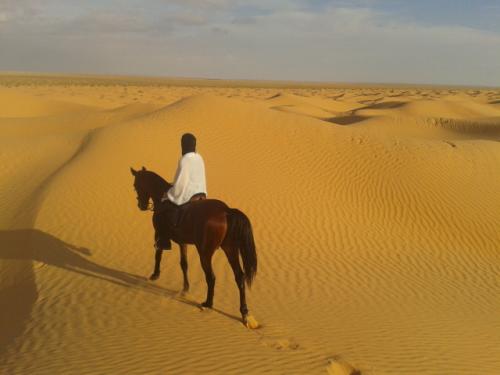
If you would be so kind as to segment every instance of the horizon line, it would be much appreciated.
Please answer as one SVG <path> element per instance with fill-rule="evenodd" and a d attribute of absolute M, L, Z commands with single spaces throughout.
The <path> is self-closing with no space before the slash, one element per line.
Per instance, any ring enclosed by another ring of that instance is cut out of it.
<path fill-rule="evenodd" d="M 349 88 L 350 86 L 369 87 L 392 88 L 411 88 L 462 89 L 500 89 L 500 86 L 475 85 L 467 84 L 422 83 L 408 82 L 380 82 L 370 81 L 366 82 L 356 81 L 357 82 L 340 81 L 294 80 L 272 79 L 242 78 L 199 77 L 195 76 L 178 76 L 135 74 L 92 73 L 70 72 L 30 71 L 0 70 L 0 76 L 13 76 L 41 78 L 68 78 L 72 77 L 81 78 L 94 78 L 103 80 L 122 79 L 171 81 L 195 81 L 215 82 L 224 83 L 222 82 L 245 83 L 255 83 L 249 87 L 258 87 L 257 83 L 266 84 L 265 87 L 285 87 L 296 88 L 306 87 L 329 88 Z M 202 85 L 208 87 L 211 85 Z M 222 86 L 220 85 L 212 85 L 213 86 Z"/>

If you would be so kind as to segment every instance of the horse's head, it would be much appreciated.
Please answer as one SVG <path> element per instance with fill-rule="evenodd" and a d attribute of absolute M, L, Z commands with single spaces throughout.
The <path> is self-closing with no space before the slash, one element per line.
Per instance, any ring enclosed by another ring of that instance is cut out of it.
<path fill-rule="evenodd" d="M 142 169 L 137 171 L 130 167 L 131 172 L 134 177 L 134 187 L 136 191 L 138 204 L 139 209 L 143 211 L 148 210 L 151 196 L 151 189 L 148 183 L 146 176 L 147 176 L 145 172 L 147 172 L 145 167 L 142 167 Z"/>
<path fill-rule="evenodd" d="M 137 193 L 138 206 L 140 210 L 154 209 L 154 206 L 160 203 L 166 191 L 171 188 L 172 185 L 170 184 L 157 174 L 142 167 L 142 169 L 137 171 L 130 167 L 131 172 L 135 179 L 134 182 L 134 187 Z M 150 200 L 152 200 L 152 206 L 150 206 Z"/>

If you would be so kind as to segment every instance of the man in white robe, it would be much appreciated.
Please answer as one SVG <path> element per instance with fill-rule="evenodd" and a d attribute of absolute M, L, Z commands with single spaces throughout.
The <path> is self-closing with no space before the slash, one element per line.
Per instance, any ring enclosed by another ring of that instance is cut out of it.
<path fill-rule="evenodd" d="M 179 161 L 175 177 L 173 186 L 167 191 L 162 200 L 164 201 L 168 199 L 171 202 L 179 206 L 190 201 L 193 196 L 201 193 L 206 194 L 206 186 L 204 162 L 200 154 L 193 152 L 188 152 L 183 155 Z"/>
<path fill-rule="evenodd" d="M 155 230 L 155 248 L 158 250 L 171 250 L 171 245 L 170 236 L 172 229 L 177 225 L 177 216 L 178 206 L 185 204 L 193 200 L 204 199 L 207 193 L 206 188 L 205 168 L 203 158 L 196 151 L 196 138 L 191 133 L 185 133 L 181 139 L 182 156 L 179 161 L 173 185 L 165 194 L 162 200 L 162 206 L 153 216 L 153 223 Z"/>

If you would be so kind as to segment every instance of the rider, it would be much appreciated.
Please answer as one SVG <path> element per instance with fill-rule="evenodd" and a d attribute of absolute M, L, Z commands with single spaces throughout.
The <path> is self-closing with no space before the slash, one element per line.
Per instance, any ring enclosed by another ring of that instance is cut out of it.
<path fill-rule="evenodd" d="M 153 216 L 153 223 L 155 230 L 155 246 L 157 250 L 163 249 L 166 250 L 171 250 L 171 243 L 170 239 L 172 230 L 177 224 L 177 210 L 179 206 L 191 201 L 205 198 L 207 193 L 204 162 L 200 154 L 196 153 L 196 140 L 195 136 L 189 133 L 184 133 L 181 139 L 182 156 L 179 161 L 173 185 L 164 195 L 162 199 L 162 206 Z"/>

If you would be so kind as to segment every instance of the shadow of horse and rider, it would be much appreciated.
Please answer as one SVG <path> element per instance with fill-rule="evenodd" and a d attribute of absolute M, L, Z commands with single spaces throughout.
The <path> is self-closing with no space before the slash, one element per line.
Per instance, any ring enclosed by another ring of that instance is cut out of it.
<path fill-rule="evenodd" d="M 138 289 L 148 292 L 170 297 L 175 297 L 179 294 L 175 291 L 148 282 L 146 277 L 114 269 L 94 262 L 89 259 L 92 253 L 89 249 L 72 245 L 42 231 L 35 229 L 22 229 L 18 230 L 0 230 L 0 260 L 26 260 L 39 262 L 46 265 L 77 273 L 84 276 L 115 284 L 122 287 Z M 184 299 L 180 301 L 193 306 L 198 306 L 194 303 Z"/>

